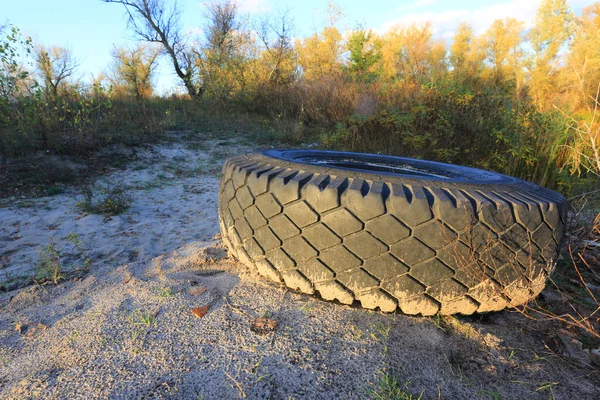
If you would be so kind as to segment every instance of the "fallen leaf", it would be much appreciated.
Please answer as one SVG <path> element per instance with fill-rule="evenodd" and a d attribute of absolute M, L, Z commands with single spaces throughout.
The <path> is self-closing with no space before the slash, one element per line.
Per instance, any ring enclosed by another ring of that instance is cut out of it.
<path fill-rule="evenodd" d="M 256 333 L 261 334 L 266 334 L 275 331 L 278 325 L 277 321 L 273 319 L 266 318 L 257 318 L 252 322 L 251 326 L 251 330 Z"/>
<path fill-rule="evenodd" d="M 209 306 L 203 306 L 199 307 L 192 309 L 192 313 L 196 316 L 200 318 L 204 317 L 207 313 L 209 309 Z"/>
<path fill-rule="evenodd" d="M 207 289 L 206 287 L 200 286 L 193 286 L 189 288 L 188 289 L 188 293 L 193 296 L 198 296 L 204 293 Z"/>
<path fill-rule="evenodd" d="M 15 325 L 15 329 L 21 334 L 23 334 L 27 329 L 27 325 L 19 322 Z"/>

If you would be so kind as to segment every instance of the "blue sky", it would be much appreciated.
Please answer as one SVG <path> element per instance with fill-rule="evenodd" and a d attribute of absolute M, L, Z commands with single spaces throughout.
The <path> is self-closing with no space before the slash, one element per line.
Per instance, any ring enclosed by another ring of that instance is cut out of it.
<path fill-rule="evenodd" d="M 98 0 L 62 0 L 58 1 L 38 0 L 0 0 L 0 23 L 8 22 L 17 26 L 37 42 L 47 45 L 58 45 L 70 48 L 81 62 L 81 74 L 85 80 L 104 71 L 110 62 L 110 52 L 113 46 L 126 45 L 134 42 L 134 38 L 127 30 L 123 6 L 116 4 L 106 4 Z M 497 18 L 515 17 L 530 25 L 541 0 L 381 0 L 372 1 L 350 0 L 337 2 L 345 14 L 339 25 L 343 29 L 351 29 L 358 24 L 382 32 L 397 24 L 431 21 L 433 25 L 435 36 L 450 39 L 457 25 L 462 21 L 470 22 L 478 34 L 482 32 Z M 327 0 L 237 0 L 242 12 L 254 18 L 290 8 L 298 36 L 305 36 L 322 27 L 327 18 Z M 184 10 L 183 23 L 185 30 L 190 33 L 200 30 L 204 21 L 205 2 L 198 0 L 178 0 Z M 178 82 L 173 76 L 166 60 L 161 60 L 157 85 L 160 93 L 168 93 Z M 596 0 L 567 0 L 572 10 L 579 14 L 583 7 L 593 4 Z"/>

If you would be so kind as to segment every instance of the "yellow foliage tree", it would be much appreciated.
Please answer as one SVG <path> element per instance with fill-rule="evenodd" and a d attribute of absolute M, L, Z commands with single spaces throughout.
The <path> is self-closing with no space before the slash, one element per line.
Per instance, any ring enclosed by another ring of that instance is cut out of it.
<path fill-rule="evenodd" d="M 450 46 L 450 53 L 449 57 L 450 63 L 453 69 L 452 71 L 454 76 L 463 82 L 469 80 L 473 81 L 480 77 L 484 67 L 484 61 L 486 58 L 486 54 L 483 42 L 480 38 L 475 37 L 472 27 L 468 24 L 463 22 L 458 27 L 453 41 Z"/>
<path fill-rule="evenodd" d="M 577 19 L 577 27 L 574 34 L 573 42 L 566 60 L 566 67 L 563 72 L 567 86 L 565 89 L 570 94 L 566 101 L 571 109 L 574 111 L 582 110 L 587 112 L 591 112 L 595 105 L 594 99 L 595 99 L 600 81 L 600 3 L 597 3 L 583 10 L 582 16 Z"/>
<path fill-rule="evenodd" d="M 483 37 L 487 52 L 487 60 L 491 66 L 491 79 L 498 84 L 500 84 L 507 80 L 514 80 L 516 88 L 516 92 L 518 97 L 524 82 L 524 73 L 523 69 L 525 54 L 522 46 L 522 35 L 524 23 L 513 18 L 508 18 L 500 20 L 496 20 L 485 33 Z"/>
<path fill-rule="evenodd" d="M 327 26 L 320 33 L 316 33 L 306 39 L 296 41 L 296 46 L 299 64 L 302 68 L 304 76 L 307 80 L 314 80 L 327 76 L 340 75 L 343 65 L 341 58 L 344 48 L 343 39 L 339 30 L 333 26 Z"/>
<path fill-rule="evenodd" d="M 37 70 L 42 79 L 47 94 L 57 98 L 61 89 L 66 90 L 69 86 L 69 81 L 74 75 L 79 63 L 73 54 L 70 50 L 62 47 L 54 46 L 48 49 L 42 45 L 38 45 L 35 49 L 35 59 Z"/>
<path fill-rule="evenodd" d="M 153 93 L 153 86 L 152 79 L 157 65 L 157 58 L 160 52 L 160 48 L 146 44 L 140 43 L 132 48 L 121 47 L 113 49 L 112 53 L 113 61 L 112 69 L 108 75 L 108 78 L 113 88 L 113 94 L 118 97 L 133 97 L 137 99 L 146 99 L 151 97 Z"/>
<path fill-rule="evenodd" d="M 531 93 L 538 108 L 544 110 L 549 107 L 551 102 L 550 98 L 552 93 L 556 93 L 556 78 L 557 72 L 560 67 L 559 58 L 560 50 L 572 34 L 574 16 L 570 11 L 565 0 L 543 0 L 537 12 L 534 26 L 528 34 L 529 41 L 534 51 L 534 58 L 530 72 Z"/>
<path fill-rule="evenodd" d="M 383 76 L 389 79 L 399 79 L 412 82 L 422 82 L 423 80 L 434 79 L 438 76 L 445 73 L 447 69 L 446 60 L 446 48 L 444 43 L 432 40 L 431 24 L 421 25 L 413 24 L 405 27 L 396 26 L 382 36 L 381 53 L 381 64 Z"/>

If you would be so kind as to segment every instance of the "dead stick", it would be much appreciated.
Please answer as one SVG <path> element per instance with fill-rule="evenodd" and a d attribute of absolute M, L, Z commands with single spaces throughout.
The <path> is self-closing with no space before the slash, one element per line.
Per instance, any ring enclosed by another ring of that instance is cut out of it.
<path fill-rule="evenodd" d="M 227 371 L 223 370 L 223 371 L 226 375 L 229 378 L 235 383 L 240 392 L 241 398 L 245 398 L 246 396 L 245 392 L 243 390 L 239 382 L 232 377 Z"/>

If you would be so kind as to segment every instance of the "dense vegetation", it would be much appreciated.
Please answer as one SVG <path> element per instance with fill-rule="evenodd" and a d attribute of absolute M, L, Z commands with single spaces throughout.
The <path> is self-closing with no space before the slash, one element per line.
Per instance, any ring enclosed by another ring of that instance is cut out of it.
<path fill-rule="evenodd" d="M 483 167 L 522 177 L 570 194 L 597 188 L 600 171 L 600 124 L 596 111 L 600 81 L 600 3 L 593 4 L 576 17 L 563 0 L 543 0 L 531 30 L 522 22 L 512 18 L 495 21 L 485 33 L 477 36 L 469 25 L 461 24 L 450 44 L 435 38 L 430 25 L 397 26 L 380 35 L 360 27 L 345 33 L 338 28 L 344 12 L 330 4 L 329 18 L 320 31 L 302 39 L 293 39 L 294 30 L 287 12 L 258 22 L 241 16 L 234 3 L 213 3 L 208 7 L 204 35 L 196 40 L 185 38 L 178 22 L 179 11 L 171 2 L 155 0 L 106 0 L 127 8 L 131 27 L 141 41 L 136 47 L 115 49 L 109 71 L 88 84 L 75 80 L 78 63 L 71 51 L 58 47 L 46 48 L 22 36 L 16 27 L 4 26 L 0 43 L 0 155 L 19 156 L 37 151 L 61 154 L 83 154 L 107 144 L 118 142 L 134 144 L 153 139 L 164 130 L 199 129 L 197 124 L 227 112 L 244 117 L 266 129 L 276 129 L 284 138 L 302 141 L 317 133 L 322 147 L 386 153 Z M 163 57 L 171 63 L 187 94 L 163 99 L 153 94 L 153 78 L 158 57 Z"/>

